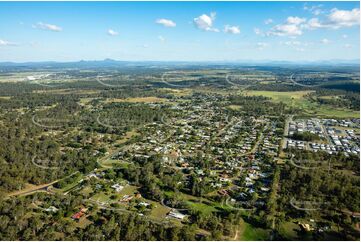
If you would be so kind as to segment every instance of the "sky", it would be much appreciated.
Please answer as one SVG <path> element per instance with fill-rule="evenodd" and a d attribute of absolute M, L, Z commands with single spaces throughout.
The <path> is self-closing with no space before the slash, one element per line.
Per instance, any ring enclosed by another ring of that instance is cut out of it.
<path fill-rule="evenodd" d="M 24 62 L 29 61 L 67 61 L 112 59 L 134 61 L 228 61 L 261 60 L 296 61 L 347 60 L 359 59 L 360 47 L 360 2 L 0 2 L 0 61 Z"/>

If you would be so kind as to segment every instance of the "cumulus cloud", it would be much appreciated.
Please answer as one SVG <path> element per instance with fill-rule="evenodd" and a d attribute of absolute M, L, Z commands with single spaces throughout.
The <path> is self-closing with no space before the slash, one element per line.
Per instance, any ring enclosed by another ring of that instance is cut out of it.
<path fill-rule="evenodd" d="M 300 26 L 293 24 L 282 24 L 274 26 L 267 34 L 269 35 L 284 36 L 298 36 L 303 34 L 302 30 L 301 30 Z"/>
<path fill-rule="evenodd" d="M 279 24 L 275 26 L 268 32 L 267 31 L 267 35 L 284 36 L 288 36 L 293 37 L 298 36 L 303 34 L 301 24 L 305 22 L 307 20 L 304 18 L 302 18 L 291 16 L 290 17 L 289 16 L 284 24 Z"/>
<path fill-rule="evenodd" d="M 344 47 L 345 48 L 350 49 L 348 48 L 352 48 L 352 45 L 350 44 L 345 44 Z"/>
<path fill-rule="evenodd" d="M 193 19 L 193 22 L 197 28 L 205 31 L 218 32 L 220 31 L 218 29 L 213 27 L 213 25 L 215 20 L 216 14 L 217 13 L 213 12 L 209 15 L 203 14 Z"/>
<path fill-rule="evenodd" d="M 163 19 L 157 19 L 155 22 L 158 24 L 160 24 L 166 27 L 176 27 L 176 23 L 171 20 L 167 19 L 165 19 L 161 18 Z"/>
<path fill-rule="evenodd" d="M 344 39 L 348 38 L 348 35 L 347 34 L 343 34 L 342 37 Z"/>
<path fill-rule="evenodd" d="M 52 24 L 45 23 L 41 22 L 38 22 L 38 23 L 31 26 L 34 28 L 46 30 L 57 32 L 63 31 L 62 30 L 62 28 L 56 25 Z"/>
<path fill-rule="evenodd" d="M 0 46 L 17 46 L 17 44 L 15 43 L 0 39 Z"/>
<path fill-rule="evenodd" d="M 226 25 L 224 28 L 224 32 L 227 33 L 236 34 L 240 34 L 240 30 L 239 26 L 234 26 Z"/>
<path fill-rule="evenodd" d="M 331 13 L 328 18 L 332 25 L 333 24 L 334 24 L 340 27 L 350 27 L 355 25 L 359 25 L 360 21 L 360 10 L 356 8 L 351 10 L 352 11 L 343 10 L 339 10 L 335 8 L 331 10 Z"/>
<path fill-rule="evenodd" d="M 330 42 L 331 41 L 325 38 L 321 40 L 321 43 L 325 44 L 329 44 Z"/>
<path fill-rule="evenodd" d="M 119 33 L 111 29 L 110 29 L 107 31 L 108 35 L 113 36 L 117 36 Z"/>
<path fill-rule="evenodd" d="M 324 25 L 320 22 L 318 18 L 311 18 L 304 27 L 310 29 L 315 29 L 324 27 Z"/>
<path fill-rule="evenodd" d="M 304 18 L 300 18 L 296 16 L 296 17 L 291 16 L 287 18 L 287 24 L 289 24 L 298 25 L 305 22 L 307 20 Z"/>
<path fill-rule="evenodd" d="M 304 27 L 309 29 L 326 28 L 333 29 L 337 29 L 345 27 L 350 27 L 355 26 L 360 24 L 360 11 L 357 7 L 351 10 L 339 10 L 335 8 L 333 9 L 332 9 L 330 14 L 323 20 L 321 20 L 317 18 L 311 18 Z"/>
<path fill-rule="evenodd" d="M 308 20 L 308 22 L 306 18 L 302 18 L 295 16 L 289 16 L 283 24 L 278 24 L 273 27 L 265 34 L 269 35 L 295 37 L 303 34 L 303 30 L 308 29 L 310 30 L 322 28 L 337 29 L 345 27 L 350 27 L 355 26 L 360 24 L 360 11 L 357 7 L 351 10 L 340 10 L 335 8 L 330 11 L 330 13 L 320 20 L 320 19 L 316 17 Z M 309 9 L 307 6 L 304 8 Z M 258 33 L 255 31 L 257 35 Z"/>
<path fill-rule="evenodd" d="M 263 22 L 267 25 L 273 23 L 273 19 L 269 18 L 270 19 L 267 19 Z"/>

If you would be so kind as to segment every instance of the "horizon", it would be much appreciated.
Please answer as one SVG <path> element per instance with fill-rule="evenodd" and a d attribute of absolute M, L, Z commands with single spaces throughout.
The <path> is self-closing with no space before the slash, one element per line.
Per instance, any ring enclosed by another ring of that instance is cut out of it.
<path fill-rule="evenodd" d="M 261 8 L 263 2 L 95 2 L 0 2 L 0 62 L 55 62 L 98 61 L 106 59 L 113 59 L 121 61 L 138 62 L 238 62 L 246 61 L 257 62 L 316 62 L 337 60 L 343 62 L 359 60 L 359 25 L 360 21 L 359 2 L 267 2 L 268 8 Z M 152 11 L 146 9 L 151 6 Z M 184 8 L 188 11 L 179 11 Z"/>
<path fill-rule="evenodd" d="M 213 60 L 209 61 L 205 60 L 197 60 L 193 61 L 189 60 L 124 60 L 118 59 L 107 58 L 103 59 L 90 59 L 68 60 L 63 61 L 59 60 L 50 60 L 28 61 L 21 62 L 13 61 L 0 61 L 0 64 L 8 63 L 15 64 L 26 64 L 31 63 L 36 64 L 49 63 L 53 63 L 57 64 L 66 63 L 93 62 L 105 62 L 109 61 L 114 62 L 120 62 L 139 63 L 143 62 L 147 63 L 151 63 L 155 62 L 162 63 L 166 62 L 171 63 L 175 63 L 179 62 L 184 63 L 201 63 L 224 64 L 247 64 L 243 62 L 252 62 L 250 64 L 256 63 L 262 64 L 262 63 L 266 64 L 270 64 L 270 62 L 274 62 L 279 63 L 281 62 L 293 64 L 326 62 L 327 66 L 327 62 L 335 64 L 339 63 L 342 64 L 344 63 L 349 64 L 360 64 L 360 59 L 332 59 L 324 60 L 326 59 L 316 60 L 299 60 L 301 61 L 293 60 L 271 60 L 273 59 L 253 60 L 248 59 L 240 60 Z"/>

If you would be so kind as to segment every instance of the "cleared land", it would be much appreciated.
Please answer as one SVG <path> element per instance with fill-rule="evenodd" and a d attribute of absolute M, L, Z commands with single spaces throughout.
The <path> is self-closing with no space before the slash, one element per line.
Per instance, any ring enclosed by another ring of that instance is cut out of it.
<path fill-rule="evenodd" d="M 282 102 L 293 107 L 299 108 L 303 110 L 305 114 L 312 115 L 316 115 L 325 117 L 346 118 L 357 118 L 360 116 L 360 112 L 347 109 L 336 108 L 331 106 L 318 104 L 307 99 L 306 95 L 311 93 L 315 91 L 305 91 L 285 92 L 263 91 L 248 91 L 244 94 L 251 96 L 263 96 L 271 98 L 274 102 Z"/>
<path fill-rule="evenodd" d="M 124 99 L 116 98 L 112 98 L 106 99 L 107 100 L 103 102 L 105 103 L 124 102 L 142 103 L 150 103 L 161 102 L 165 102 L 168 100 L 164 98 L 152 97 L 138 97 L 134 98 L 128 98 Z"/>

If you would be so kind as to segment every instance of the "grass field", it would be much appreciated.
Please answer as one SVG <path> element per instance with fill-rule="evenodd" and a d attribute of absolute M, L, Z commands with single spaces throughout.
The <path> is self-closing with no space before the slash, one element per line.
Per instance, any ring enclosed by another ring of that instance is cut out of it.
<path fill-rule="evenodd" d="M 148 200 L 146 201 L 151 203 L 155 206 L 152 210 L 150 216 L 156 219 L 164 219 L 170 210 L 170 209 L 164 206 L 157 202 L 151 202 Z"/>
<path fill-rule="evenodd" d="M 304 96 L 315 91 L 305 91 L 285 92 L 263 91 L 248 91 L 244 94 L 251 96 L 263 96 L 271 98 L 274 102 L 282 102 L 288 105 L 302 109 L 308 115 L 315 115 L 323 117 L 348 118 L 359 118 L 360 112 L 347 109 L 336 108 L 331 106 L 325 105 L 321 105 L 317 103 L 310 101 Z"/>
<path fill-rule="evenodd" d="M 239 240 L 242 241 L 253 241 L 264 240 L 268 240 L 270 235 L 269 236 L 269 231 L 261 228 L 255 228 L 251 225 L 245 222 L 244 221 L 241 225 L 241 231 Z"/>
<path fill-rule="evenodd" d="M 64 95 L 71 94 L 82 94 L 95 95 L 99 93 L 101 91 L 95 90 L 86 90 L 68 89 L 49 89 L 45 90 L 34 90 L 33 93 L 37 93 L 41 94 L 43 93 L 60 94 Z"/>
<path fill-rule="evenodd" d="M 210 213 L 215 212 L 218 210 L 213 206 L 202 203 L 196 203 L 188 201 L 187 202 L 187 203 L 191 208 L 195 210 L 200 211 L 204 214 L 212 214 Z"/>

